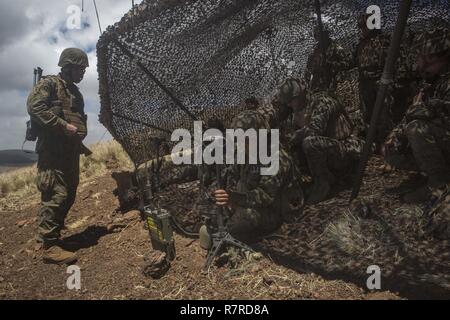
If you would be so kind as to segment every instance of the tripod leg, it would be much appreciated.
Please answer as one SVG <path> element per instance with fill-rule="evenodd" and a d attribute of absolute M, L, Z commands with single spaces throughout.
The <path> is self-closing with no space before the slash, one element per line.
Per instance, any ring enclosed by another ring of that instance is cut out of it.
<path fill-rule="evenodd" d="M 238 240 L 237 240 L 234 238 L 229 234 L 227 234 L 224 240 L 231 245 L 235 246 L 242 249 L 252 252 L 254 252 L 254 250 L 247 245 Z"/>
<path fill-rule="evenodd" d="M 206 262 L 205 266 L 205 270 L 209 269 L 209 268 L 211 265 L 214 258 L 215 257 L 216 257 L 219 251 L 223 245 L 224 244 L 224 240 L 222 237 L 222 239 L 218 241 L 214 241 L 213 239 L 213 244 L 209 252 L 208 253 Z"/>

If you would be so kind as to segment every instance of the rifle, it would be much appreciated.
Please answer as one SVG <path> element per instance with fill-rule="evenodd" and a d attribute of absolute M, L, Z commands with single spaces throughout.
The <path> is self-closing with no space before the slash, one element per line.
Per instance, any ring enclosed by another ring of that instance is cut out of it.
<path fill-rule="evenodd" d="M 231 245 L 251 252 L 255 251 L 247 245 L 236 239 L 230 234 L 225 223 L 225 208 L 217 205 L 214 210 L 208 212 L 204 217 L 205 222 L 208 232 L 211 236 L 211 246 L 209 250 L 204 268 L 204 270 L 208 270 L 212 263 L 214 258 L 217 256 L 222 248 L 227 245 Z M 224 186 L 222 179 L 221 172 L 222 166 L 218 164 L 215 165 L 216 180 L 218 188 L 223 190 Z M 215 202 L 215 200 L 210 197 L 208 201 Z M 201 187 L 202 191 L 203 187 Z"/>
<path fill-rule="evenodd" d="M 27 141 L 36 141 L 38 136 L 38 129 L 31 119 L 26 122 L 26 130 L 25 139 L 22 145 L 22 151 L 24 146 Z M 43 69 L 39 67 L 38 67 L 33 70 L 33 89 L 39 81 L 40 81 L 42 77 Z"/>

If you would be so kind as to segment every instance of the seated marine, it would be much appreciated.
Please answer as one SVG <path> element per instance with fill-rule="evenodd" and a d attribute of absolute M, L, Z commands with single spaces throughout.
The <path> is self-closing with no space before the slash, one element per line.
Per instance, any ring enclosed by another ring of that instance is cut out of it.
<path fill-rule="evenodd" d="M 315 204 L 326 199 L 336 179 L 336 174 L 347 174 L 355 163 L 359 160 L 363 148 L 364 142 L 353 133 L 353 125 L 346 112 L 344 107 L 337 98 L 329 92 L 324 91 L 314 92 L 308 89 L 304 80 L 288 79 L 280 89 L 279 95 L 281 100 L 292 105 L 299 127 L 291 141 L 292 146 L 301 148 L 306 159 L 313 179 L 313 186 L 306 203 Z"/>
<path fill-rule="evenodd" d="M 408 109 L 405 116 L 400 123 L 389 135 L 383 147 L 383 154 L 387 162 L 396 168 L 417 171 L 426 175 L 426 183 L 413 191 L 404 195 L 403 200 L 408 203 L 416 203 L 423 202 L 429 199 L 433 190 L 443 187 L 450 182 L 450 169 L 449 165 L 450 155 L 450 30 L 442 28 L 436 28 L 418 34 L 414 42 L 417 55 L 417 60 L 418 69 L 424 81 L 420 92 L 414 99 L 413 103 Z"/>
<path fill-rule="evenodd" d="M 262 164 L 236 164 L 226 167 L 221 173 L 223 185 L 215 184 L 211 189 L 212 198 L 214 202 L 210 206 L 220 206 L 224 208 L 226 213 L 226 225 L 230 234 L 238 240 L 246 242 L 253 242 L 277 230 L 284 221 L 289 221 L 302 214 L 303 204 L 303 194 L 296 178 L 298 176 L 297 171 L 290 156 L 281 147 L 276 155 L 279 160 L 279 170 L 272 175 L 261 175 Z M 239 114 L 233 121 L 233 128 L 246 130 L 251 129 L 269 129 L 267 122 L 259 116 L 255 109 L 248 109 Z M 208 232 L 208 228 L 202 227 L 200 231 L 202 248 L 209 249 Z M 247 159 L 249 156 L 249 143 L 247 143 L 245 150 Z M 271 144 L 269 138 L 267 144 Z M 257 147 L 261 147 L 260 142 Z"/>

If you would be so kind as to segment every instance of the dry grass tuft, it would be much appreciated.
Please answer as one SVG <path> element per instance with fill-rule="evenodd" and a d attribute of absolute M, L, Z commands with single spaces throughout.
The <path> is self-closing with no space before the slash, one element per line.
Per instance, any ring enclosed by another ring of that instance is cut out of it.
<path fill-rule="evenodd" d="M 91 148 L 93 155 L 89 157 L 82 156 L 80 163 L 80 177 L 82 181 L 94 177 L 100 176 L 106 173 L 107 169 L 112 167 L 116 168 L 131 169 L 133 165 L 130 159 L 121 146 L 115 141 L 109 141 L 109 142 L 92 145 Z"/>
<path fill-rule="evenodd" d="M 80 176 L 81 182 L 103 175 L 111 168 L 122 168 L 125 170 L 133 167 L 132 163 L 128 156 L 118 142 L 114 141 L 110 141 L 104 143 L 96 144 L 89 147 L 94 153 L 89 157 L 81 156 L 80 167 Z M 23 168 L 8 172 L 0 175 L 0 210 L 9 209 L 16 209 L 17 201 L 26 197 L 36 198 L 38 193 L 35 184 L 37 169 L 35 165 L 31 167 Z"/>
<path fill-rule="evenodd" d="M 37 170 L 35 165 L 31 167 L 23 168 L 13 171 L 6 173 L 0 175 L 0 197 L 4 197 L 9 194 L 19 192 L 27 193 L 30 189 L 35 187 L 35 179 Z"/>
<path fill-rule="evenodd" d="M 339 247 L 344 252 L 351 256 L 362 256 L 367 254 L 375 249 L 375 244 L 372 238 L 367 236 L 367 232 L 364 232 L 363 220 L 359 217 L 354 215 L 350 210 L 346 210 L 342 217 L 334 222 L 329 224 L 325 232 L 325 238 L 329 239 Z"/>

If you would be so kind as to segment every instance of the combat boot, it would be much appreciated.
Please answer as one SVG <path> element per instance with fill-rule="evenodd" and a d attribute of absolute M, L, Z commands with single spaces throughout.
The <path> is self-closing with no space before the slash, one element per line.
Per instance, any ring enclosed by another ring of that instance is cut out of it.
<path fill-rule="evenodd" d="M 390 195 L 396 195 L 401 196 L 409 193 L 412 192 L 420 187 L 424 186 L 427 182 L 427 177 L 419 173 L 416 174 L 411 176 L 401 182 L 398 186 L 385 188 L 385 192 Z"/>
<path fill-rule="evenodd" d="M 331 189 L 331 186 L 334 182 L 334 178 L 331 174 L 329 175 L 323 175 L 319 176 L 316 178 L 314 178 L 314 183 L 310 194 L 306 202 L 307 205 L 313 205 L 323 201 L 327 199 L 327 195 L 328 196 Z"/>
<path fill-rule="evenodd" d="M 411 204 L 423 203 L 427 201 L 431 198 L 433 190 L 439 189 L 447 184 L 449 180 L 447 174 L 443 173 L 439 175 L 434 175 L 429 177 L 427 184 L 419 188 L 414 191 L 407 194 L 403 197 L 403 202 Z"/>
<path fill-rule="evenodd" d="M 423 203 L 430 199 L 431 195 L 431 191 L 427 184 L 413 191 L 406 194 L 402 197 L 403 202 L 410 204 L 414 204 Z"/>
<path fill-rule="evenodd" d="M 43 248 L 44 249 L 43 256 L 43 262 L 47 264 L 66 264 L 68 265 L 73 263 L 77 261 L 77 257 L 75 253 L 62 249 L 61 247 L 53 243 L 44 243 Z"/>

